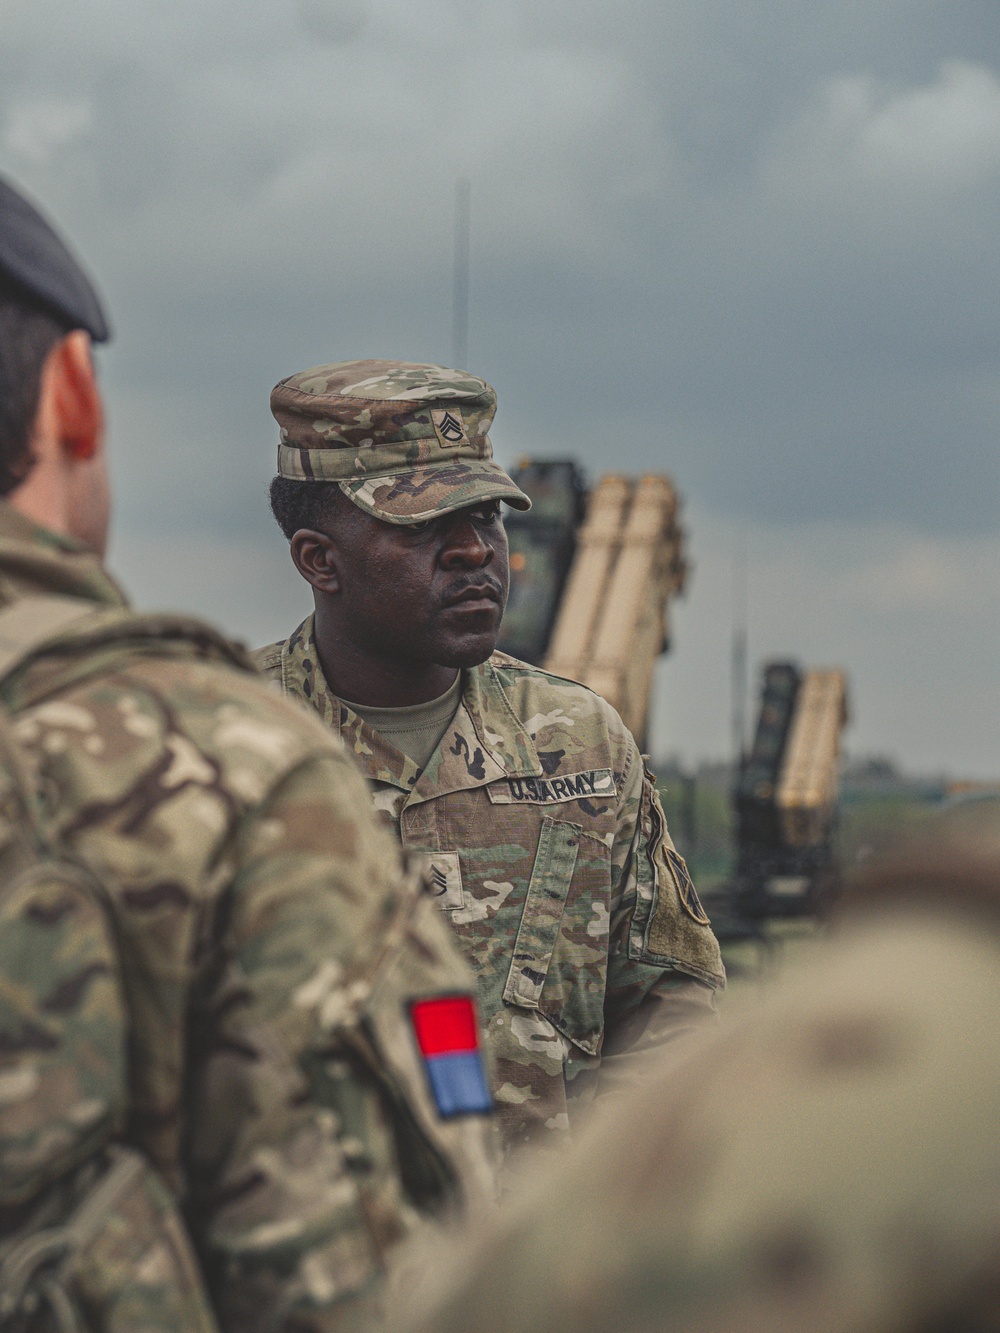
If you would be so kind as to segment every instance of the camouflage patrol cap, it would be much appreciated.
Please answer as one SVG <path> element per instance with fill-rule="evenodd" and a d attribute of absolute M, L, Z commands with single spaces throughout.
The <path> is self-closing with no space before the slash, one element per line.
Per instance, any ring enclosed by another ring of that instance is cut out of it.
<path fill-rule="evenodd" d="M 528 509 L 531 502 L 494 460 L 488 432 L 496 410 L 496 392 L 484 381 L 468 373 L 431 365 L 379 360 L 359 360 L 316 367 L 284 379 L 271 391 L 271 410 L 280 427 L 278 475 L 294 480 L 335 482 L 358 507 L 383 521 L 403 525 L 421 522 L 463 507 L 498 498 L 518 509 Z"/>

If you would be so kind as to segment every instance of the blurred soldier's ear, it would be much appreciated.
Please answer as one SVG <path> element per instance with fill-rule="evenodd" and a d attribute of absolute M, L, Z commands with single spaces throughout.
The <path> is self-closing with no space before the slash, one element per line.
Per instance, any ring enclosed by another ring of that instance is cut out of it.
<path fill-rule="evenodd" d="M 46 411 L 51 414 L 47 424 L 62 447 L 74 460 L 83 461 L 93 459 L 102 442 L 104 430 L 104 411 L 91 352 L 91 338 L 82 330 L 74 330 L 61 339 L 49 352 L 43 371 L 37 426 L 44 428 L 41 418 Z"/>

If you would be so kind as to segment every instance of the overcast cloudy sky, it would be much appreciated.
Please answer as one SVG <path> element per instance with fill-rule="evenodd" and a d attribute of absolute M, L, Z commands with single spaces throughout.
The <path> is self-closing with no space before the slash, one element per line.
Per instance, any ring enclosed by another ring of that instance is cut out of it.
<path fill-rule="evenodd" d="M 278 377 L 321 361 L 370 356 L 450 361 L 453 194 L 458 176 L 472 182 L 472 282 L 468 365 L 498 387 L 500 408 L 493 436 L 501 457 L 575 453 L 591 471 L 667 469 L 685 496 L 694 577 L 675 619 L 675 650 L 660 672 L 654 749 L 693 759 L 727 753 L 733 560 L 746 550 L 751 660 L 782 654 L 849 669 L 853 698 L 852 751 L 892 753 L 909 767 L 983 776 L 1000 775 L 1000 462 L 1000 4 L 989 0 L 348 0 L 0 0 L 0 169 L 33 193 L 74 239 L 106 293 L 118 338 L 100 357 L 109 400 L 119 516 L 111 562 L 140 603 L 195 607 L 257 642 L 289 630 L 308 606 L 265 508 L 276 438 L 266 396 Z"/>

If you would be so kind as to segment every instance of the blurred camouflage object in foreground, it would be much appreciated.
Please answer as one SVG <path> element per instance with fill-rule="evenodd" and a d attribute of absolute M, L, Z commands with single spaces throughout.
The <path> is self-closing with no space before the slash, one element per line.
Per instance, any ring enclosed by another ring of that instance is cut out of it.
<path fill-rule="evenodd" d="M 809 1333 L 977 1333 L 995 1329 L 1000 1308 L 998 1147 L 1000 1039 L 1000 859 L 995 805 L 938 842 L 854 880 L 841 928 L 752 1008 L 691 1048 L 684 1062 L 603 1111 L 567 1159 L 535 1178 L 495 1231 L 472 1238 L 424 1299 L 420 1315 L 399 1323 L 408 1333 L 473 1333 L 501 1327 L 511 1333 L 604 1333 L 722 1333 L 726 1330 Z"/>

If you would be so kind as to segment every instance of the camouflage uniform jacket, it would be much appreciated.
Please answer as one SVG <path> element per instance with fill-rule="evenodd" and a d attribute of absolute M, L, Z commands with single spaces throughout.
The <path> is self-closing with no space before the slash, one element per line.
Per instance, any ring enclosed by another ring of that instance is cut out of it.
<path fill-rule="evenodd" d="M 487 663 L 466 672 L 460 709 L 423 771 L 329 692 L 317 658 L 311 616 L 286 642 L 257 651 L 257 663 L 290 694 L 311 703 L 329 726 L 339 731 L 374 788 L 376 805 L 392 820 L 407 851 L 420 855 L 436 883 L 437 895 L 479 979 L 480 1004 L 492 1054 L 501 1131 L 507 1148 L 569 1128 L 571 1107 L 594 1095 L 599 1068 L 632 1074 L 642 1051 L 671 1039 L 714 1010 L 713 991 L 725 982 L 718 946 L 683 865 L 670 840 L 657 793 L 631 735 L 611 706 L 590 690 L 496 652 Z"/>
<path fill-rule="evenodd" d="M 337 1330 L 368 1303 L 387 1250 L 413 1227 L 419 1212 L 489 1187 L 488 1121 L 466 1116 L 444 1123 L 437 1115 L 405 1010 L 406 999 L 473 991 L 473 981 L 429 900 L 402 876 L 393 842 L 369 814 L 369 794 L 343 747 L 315 722 L 245 672 L 223 665 L 207 634 L 201 652 L 189 641 L 100 642 L 66 656 L 45 652 L 10 677 L 3 692 L 54 834 L 105 885 L 129 1014 L 129 1110 L 124 1136 L 144 1151 L 185 1207 L 223 1330 Z M 64 594 L 88 599 L 119 614 L 125 602 L 94 556 L 0 505 L 0 606 L 26 595 Z"/>

